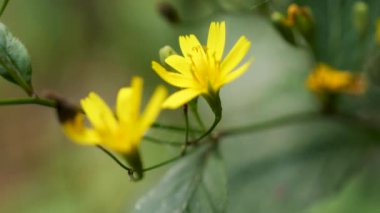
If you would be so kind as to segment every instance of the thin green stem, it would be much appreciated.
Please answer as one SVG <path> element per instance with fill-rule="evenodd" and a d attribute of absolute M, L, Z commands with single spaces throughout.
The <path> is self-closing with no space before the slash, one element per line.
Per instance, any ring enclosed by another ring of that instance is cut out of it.
<path fill-rule="evenodd" d="M 181 150 L 181 155 L 185 155 L 185 153 L 186 153 L 189 140 L 189 120 L 188 109 L 188 105 L 186 104 L 183 109 L 185 120 L 185 128 L 186 126 L 185 135 L 185 140 L 182 151 Z"/>
<path fill-rule="evenodd" d="M 298 123 L 307 122 L 324 117 L 318 112 L 300 112 L 302 113 L 297 113 L 290 115 L 286 115 L 286 116 L 267 121 L 261 123 L 257 123 L 251 124 L 245 126 L 233 128 L 226 130 L 220 132 L 219 136 L 222 137 L 231 136 L 239 134 L 243 134 L 250 133 L 262 130 L 265 130 L 281 126 Z"/>
<path fill-rule="evenodd" d="M 4 0 L 3 4 L 0 10 L 0 18 L 2 16 L 10 0 Z"/>
<path fill-rule="evenodd" d="M 100 145 L 95 146 L 97 147 L 105 153 L 121 167 L 128 172 L 129 175 L 133 175 L 133 169 L 130 168 L 125 165 L 112 153 Z"/>
<path fill-rule="evenodd" d="M 56 102 L 51 100 L 33 97 L 29 98 L 15 99 L 10 99 L 0 100 L 0 106 L 11 105 L 18 105 L 33 104 L 40 105 L 48 107 L 55 108 L 56 106 Z"/>
<path fill-rule="evenodd" d="M 190 129 L 189 122 L 188 108 L 187 104 L 184 109 L 185 125 L 186 130 L 185 131 L 185 145 L 188 142 L 189 138 L 189 127 Z"/>
<path fill-rule="evenodd" d="M 200 116 L 198 109 L 197 104 L 190 104 L 190 107 L 191 111 L 193 114 L 196 121 L 203 131 L 207 130 L 206 129 L 206 128 Z"/>
<path fill-rule="evenodd" d="M 183 155 L 178 155 L 180 156 L 177 156 L 168 160 L 162 162 L 153 166 L 145 168 L 144 170 L 143 168 L 143 172 L 145 172 L 161 167 L 171 163 L 183 157 Z"/>
<path fill-rule="evenodd" d="M 200 141 L 206 137 L 213 131 L 220 121 L 222 117 L 221 115 L 215 115 L 215 118 L 213 123 L 211 127 L 204 133 L 198 138 L 195 140 L 188 143 L 190 144 L 196 144 Z"/>
<path fill-rule="evenodd" d="M 165 141 L 155 138 L 148 136 L 144 136 L 144 139 L 147 141 L 159 144 L 167 145 L 171 146 L 178 147 L 182 146 L 184 144 L 181 142 L 175 142 Z"/>
<path fill-rule="evenodd" d="M 195 145 L 204 138 L 210 135 L 215 128 L 221 120 L 222 118 L 222 107 L 220 98 L 219 94 L 219 90 L 215 93 L 210 95 L 204 95 L 203 97 L 205 98 L 214 114 L 214 121 L 210 128 L 200 136 L 200 137 L 193 141 L 189 142 L 189 144 Z"/>
<path fill-rule="evenodd" d="M 155 123 L 151 126 L 152 128 L 163 129 L 171 130 L 176 131 L 186 131 L 186 127 L 181 127 L 173 125 L 170 125 L 162 124 L 155 122 L 157 123 Z M 197 129 L 189 129 L 189 131 L 194 132 L 202 132 L 201 130 Z"/>
<path fill-rule="evenodd" d="M 333 116 L 332 118 L 343 125 L 344 125 L 357 131 L 361 131 L 366 133 L 370 136 L 376 139 L 377 142 L 380 137 L 380 125 L 370 120 L 361 118 L 357 116 L 346 113 L 340 112 Z"/>

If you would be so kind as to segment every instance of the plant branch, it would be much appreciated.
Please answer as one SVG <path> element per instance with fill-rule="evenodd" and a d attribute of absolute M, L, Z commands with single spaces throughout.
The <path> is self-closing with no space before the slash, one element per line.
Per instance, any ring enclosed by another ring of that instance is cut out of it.
<path fill-rule="evenodd" d="M 11 105 L 18 105 L 33 104 L 40 105 L 53 108 L 56 108 L 56 102 L 51 100 L 38 98 L 39 97 L 32 97 L 30 98 L 14 99 L 10 99 L 0 100 L 0 106 Z"/>
<path fill-rule="evenodd" d="M 2 16 L 10 0 L 4 0 L 3 4 L 0 10 L 0 18 Z"/>
<path fill-rule="evenodd" d="M 170 146 L 179 147 L 183 145 L 181 142 L 176 142 L 172 141 L 174 142 L 165 141 L 155 138 L 148 136 L 144 136 L 144 139 L 147 141 L 159 144 L 170 145 Z"/>
<path fill-rule="evenodd" d="M 96 145 L 96 147 L 97 147 L 105 153 L 121 167 L 128 172 L 128 173 L 132 178 L 133 173 L 133 169 L 130 168 L 125 165 L 112 153 L 100 145 Z"/>
<path fill-rule="evenodd" d="M 143 172 L 145 172 L 161 167 L 171 163 L 183 157 L 183 155 L 179 155 L 177 156 L 172 158 L 168 160 L 162 162 L 153 166 L 145 168 L 144 170 L 143 168 Z"/>
<path fill-rule="evenodd" d="M 188 109 L 188 105 L 186 104 L 183 109 L 185 120 L 185 128 L 186 126 L 185 135 L 185 140 L 181 153 L 181 155 L 185 155 L 187 148 L 189 140 L 189 120 Z"/>
<path fill-rule="evenodd" d="M 261 123 L 257 123 L 251 124 L 245 126 L 228 129 L 220 132 L 219 135 L 221 137 L 231 136 L 239 134 L 245 134 L 254 132 L 262 130 L 265 130 L 281 126 L 298 123 L 304 122 L 308 122 L 323 117 L 319 112 L 300 112 L 302 113 L 297 113 L 278 118 L 272 119 L 274 120 L 265 121 Z"/>
<path fill-rule="evenodd" d="M 172 125 L 161 124 L 156 122 L 157 123 L 153 123 L 152 128 L 164 129 L 176 131 L 186 131 L 186 127 L 183 127 Z M 201 130 L 197 129 L 189 129 L 189 131 L 194 132 L 202 132 Z"/>

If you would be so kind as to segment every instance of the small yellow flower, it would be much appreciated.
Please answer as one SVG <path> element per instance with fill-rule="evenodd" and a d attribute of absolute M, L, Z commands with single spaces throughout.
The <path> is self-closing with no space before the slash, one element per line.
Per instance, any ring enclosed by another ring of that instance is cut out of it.
<path fill-rule="evenodd" d="M 143 85 L 143 80 L 137 76 L 132 79 L 131 87 L 127 87 L 120 89 L 117 97 L 116 112 L 115 114 L 97 94 L 92 92 L 85 98 L 81 100 L 81 104 L 84 114 L 78 113 L 71 119 L 66 119 L 62 121 L 64 131 L 68 137 L 79 144 L 88 145 L 101 145 L 106 147 L 121 154 L 128 155 L 136 151 L 141 140 L 145 133 L 158 116 L 163 102 L 167 96 L 167 92 L 165 88 L 160 86 L 156 89 L 144 112 L 140 114 L 140 109 Z M 84 123 L 86 116 L 92 128 L 86 127 Z"/>
<path fill-rule="evenodd" d="M 218 93 L 222 86 L 234 80 L 243 74 L 251 64 L 251 60 L 236 68 L 247 53 L 250 47 L 250 43 L 245 36 L 241 36 L 230 52 L 222 59 L 225 44 L 226 36 L 225 22 L 212 22 L 210 26 L 208 35 L 207 46 L 202 46 L 195 35 L 179 36 L 179 43 L 183 56 L 175 54 L 166 58 L 165 63 L 176 71 L 168 71 L 156 61 L 152 61 L 152 68 L 163 80 L 172 85 L 182 89 L 173 94 L 164 102 L 163 107 L 173 109 L 177 108 L 200 95 L 213 96 Z"/>
<path fill-rule="evenodd" d="M 319 94 L 330 93 L 338 93 L 345 92 L 349 93 L 358 94 L 365 92 L 365 86 L 364 79 L 360 75 L 356 75 L 349 72 L 335 69 L 324 63 L 319 63 L 313 71 L 309 76 L 307 80 L 307 85 L 310 90 Z"/>

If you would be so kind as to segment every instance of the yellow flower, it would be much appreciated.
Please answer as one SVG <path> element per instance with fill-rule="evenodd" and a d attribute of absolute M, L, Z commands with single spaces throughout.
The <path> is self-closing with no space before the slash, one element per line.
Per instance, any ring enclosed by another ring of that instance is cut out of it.
<path fill-rule="evenodd" d="M 160 112 L 163 102 L 167 96 L 167 91 L 163 86 L 159 86 L 155 91 L 144 112 L 140 114 L 140 109 L 143 85 L 143 80 L 138 77 L 133 77 L 131 87 L 121 88 L 117 96 L 116 112 L 114 113 L 101 98 L 97 94 L 92 92 L 85 98 L 81 100 L 81 104 L 84 114 L 77 113 L 69 119 L 62 120 L 64 131 L 68 137 L 79 144 L 88 145 L 101 145 L 122 154 L 126 157 L 131 165 L 135 159 L 130 159 L 138 154 L 138 146 L 145 133 L 158 116 Z M 92 127 L 86 127 L 84 122 L 86 116 Z"/>
<path fill-rule="evenodd" d="M 338 70 L 333 68 L 328 65 L 320 62 L 309 76 L 306 83 L 309 89 L 314 92 L 321 94 L 326 93 L 339 93 L 344 92 L 358 94 L 363 93 L 365 89 L 365 84 L 364 80 L 361 76 L 350 73 L 350 72 Z"/>
<path fill-rule="evenodd" d="M 152 61 L 152 68 L 163 80 L 172 85 L 181 89 L 173 94 L 164 102 L 163 107 L 173 109 L 180 107 L 199 95 L 212 96 L 218 93 L 222 86 L 234 80 L 243 74 L 251 64 L 251 60 L 236 68 L 247 53 L 250 47 L 250 43 L 245 36 L 241 36 L 230 52 L 222 60 L 226 37 L 225 22 L 212 22 L 210 26 L 208 35 L 207 46 L 202 46 L 194 34 L 179 37 L 179 43 L 183 56 L 175 54 L 166 58 L 165 63 L 171 67 L 175 71 L 168 71 L 156 61 Z"/>

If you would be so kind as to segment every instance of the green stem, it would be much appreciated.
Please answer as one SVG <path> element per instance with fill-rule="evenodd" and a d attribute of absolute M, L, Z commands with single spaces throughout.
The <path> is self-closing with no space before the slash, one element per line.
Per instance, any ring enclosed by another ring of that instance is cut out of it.
<path fill-rule="evenodd" d="M 144 139 L 147 141 L 159 144 L 170 145 L 170 146 L 179 147 L 183 145 L 183 143 L 181 142 L 173 142 L 165 141 L 158 139 L 148 136 L 144 136 Z"/>
<path fill-rule="evenodd" d="M 0 17 L 1 17 L 5 10 L 10 0 L 4 0 L 3 4 L 0 10 Z"/>
<path fill-rule="evenodd" d="M 194 99 L 194 101 L 190 102 L 189 106 L 191 111 L 192 112 L 194 116 L 196 121 L 203 131 L 207 130 L 206 129 L 206 127 L 203 122 L 200 116 L 198 109 L 197 100 L 199 99 Z"/>
<path fill-rule="evenodd" d="M 171 125 L 162 124 L 155 122 L 157 123 L 154 123 L 151 127 L 153 128 L 164 129 L 176 131 L 186 131 L 186 127 L 182 127 Z M 202 132 L 201 130 L 197 129 L 189 129 L 189 131 L 194 132 Z"/>
<path fill-rule="evenodd" d="M 2 7 L 1 5 L 0 14 L 0 18 L 2 16 L 5 10 L 5 7 L 6 9 L 9 2 L 9 0 L 4 0 L 3 5 Z"/>
<path fill-rule="evenodd" d="M 220 137 L 231 136 L 239 134 L 243 134 L 250 133 L 262 130 L 265 130 L 281 126 L 303 122 L 307 122 L 324 117 L 318 112 L 300 112 L 302 113 L 298 113 L 290 115 L 289 115 L 260 123 L 251 124 L 246 126 L 239 127 L 233 128 L 226 130 L 220 132 Z"/>
<path fill-rule="evenodd" d="M 378 141 L 379 141 L 380 135 L 380 125 L 370 120 L 361 118 L 357 116 L 346 113 L 341 112 L 332 116 L 333 120 L 334 119 L 341 124 L 353 129 L 354 130 L 364 132 L 371 137 L 372 137 Z"/>
<path fill-rule="evenodd" d="M 180 156 L 177 156 L 168 160 L 162 162 L 156 165 L 143 169 L 143 172 L 145 172 L 161 167 L 171 163 L 183 157 L 183 155 L 178 155 Z"/>
<path fill-rule="evenodd" d="M 96 147 L 97 147 L 106 154 L 113 160 L 121 167 L 128 172 L 128 173 L 132 178 L 133 173 L 133 169 L 130 168 L 126 166 L 112 153 L 100 145 L 96 145 Z"/>
<path fill-rule="evenodd" d="M 189 140 L 189 122 L 188 109 L 188 105 L 186 104 L 183 109 L 185 120 L 185 128 L 186 126 L 185 135 L 185 140 L 182 151 L 181 150 L 181 155 L 185 155 L 185 153 L 186 153 Z"/>
<path fill-rule="evenodd" d="M 191 142 L 188 143 L 192 144 L 196 144 L 200 141 L 206 137 L 213 131 L 220 121 L 222 117 L 221 115 L 215 115 L 215 117 L 214 121 L 212 125 L 205 133 L 195 140 Z"/>
<path fill-rule="evenodd" d="M 214 121 L 210 128 L 200 136 L 200 137 L 193 141 L 189 142 L 189 144 L 196 144 L 204 138 L 211 134 L 212 132 L 221 120 L 222 118 L 222 110 L 221 101 L 218 92 L 216 94 L 204 96 L 204 97 L 208 103 L 214 114 Z"/>
<path fill-rule="evenodd" d="M 55 108 L 56 106 L 56 102 L 51 100 L 38 98 L 34 97 L 30 97 L 32 98 L 14 99 L 10 99 L 0 100 L 0 106 L 11 105 L 18 105 L 33 104 L 40 105 L 48 107 Z"/>

